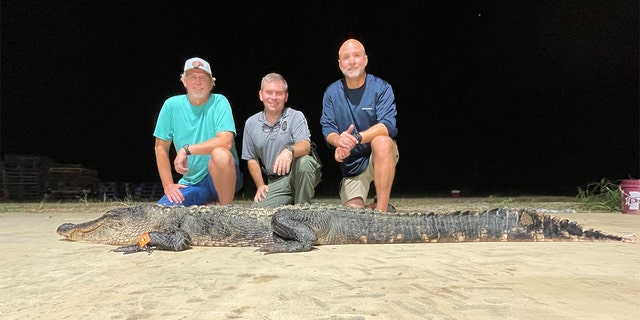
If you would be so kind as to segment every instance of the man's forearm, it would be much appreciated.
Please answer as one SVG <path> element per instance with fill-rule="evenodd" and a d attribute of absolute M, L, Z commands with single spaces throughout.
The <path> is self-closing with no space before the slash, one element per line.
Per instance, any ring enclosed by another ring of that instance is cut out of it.
<path fill-rule="evenodd" d="M 234 137 L 232 132 L 219 132 L 216 136 L 210 139 L 200 143 L 189 146 L 191 153 L 200 155 L 205 154 L 210 154 L 212 150 L 218 147 L 222 147 L 230 151 L 233 144 Z"/>
<path fill-rule="evenodd" d="M 174 183 L 170 164 L 168 160 L 164 160 L 164 161 L 157 159 L 157 166 L 160 179 L 163 186 L 163 187 Z"/>
<path fill-rule="evenodd" d="M 172 169 L 169 157 L 168 151 L 163 148 L 157 145 L 155 149 L 156 162 L 159 175 L 163 187 L 169 184 L 173 183 Z"/>
<path fill-rule="evenodd" d="M 297 158 L 298 157 L 305 155 L 310 154 L 311 145 L 309 141 L 305 140 L 300 140 L 292 145 L 294 152 L 293 156 Z"/>
<path fill-rule="evenodd" d="M 265 183 L 262 176 L 262 172 L 260 168 L 260 166 L 258 162 L 254 160 L 249 160 L 247 164 L 247 167 L 251 177 L 257 187 L 259 187 L 265 184 Z"/>
<path fill-rule="evenodd" d="M 388 132 L 387 128 L 384 124 L 380 123 L 378 123 L 369 128 L 369 129 L 359 132 L 362 137 L 362 139 L 361 143 L 367 143 L 372 141 L 375 137 L 380 136 L 388 136 Z"/>
<path fill-rule="evenodd" d="M 337 147 L 337 141 L 339 138 L 340 137 L 338 133 L 331 132 L 326 138 L 326 141 L 331 145 L 335 147 Z"/>

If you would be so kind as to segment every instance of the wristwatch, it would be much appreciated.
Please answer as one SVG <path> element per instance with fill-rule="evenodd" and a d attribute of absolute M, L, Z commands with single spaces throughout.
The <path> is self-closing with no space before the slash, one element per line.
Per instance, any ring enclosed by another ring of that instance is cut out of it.
<path fill-rule="evenodd" d="M 353 135 L 357 140 L 359 144 L 362 143 L 362 139 L 363 139 L 360 133 L 358 132 L 354 133 Z"/>
<path fill-rule="evenodd" d="M 287 150 L 291 152 L 292 156 L 294 155 L 294 148 L 291 146 L 287 146 L 286 149 Z"/>
<path fill-rule="evenodd" d="M 183 148 L 185 151 L 187 155 L 191 155 L 191 153 L 189 149 L 189 144 L 185 144 L 183 147 Z"/>

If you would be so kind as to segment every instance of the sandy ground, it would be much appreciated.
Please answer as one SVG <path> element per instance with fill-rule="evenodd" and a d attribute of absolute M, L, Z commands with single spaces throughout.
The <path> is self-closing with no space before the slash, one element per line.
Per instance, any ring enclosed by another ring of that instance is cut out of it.
<path fill-rule="evenodd" d="M 55 231 L 60 224 L 67 222 L 77 223 L 96 218 L 109 207 L 58 206 L 54 204 L 0 205 L 0 318 L 7 319 L 489 319 L 636 319 L 640 316 L 640 247 L 639 243 L 593 242 L 482 243 L 322 246 L 310 253 L 262 255 L 253 248 L 212 248 L 198 247 L 182 252 L 159 251 L 126 255 L 110 252 L 111 246 L 61 241 Z M 640 233 L 640 215 L 613 213 L 566 212 L 554 214 L 615 234 Z M 400 199 L 394 201 L 400 211 L 425 211 L 452 207 L 498 207 L 495 201 Z M 510 206 L 522 206 L 561 211 L 572 204 L 562 202 L 520 203 L 502 201 Z"/>

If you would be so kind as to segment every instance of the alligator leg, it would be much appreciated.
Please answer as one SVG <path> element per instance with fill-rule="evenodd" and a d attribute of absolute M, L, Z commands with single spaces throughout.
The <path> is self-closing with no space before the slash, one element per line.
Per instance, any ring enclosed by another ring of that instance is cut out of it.
<path fill-rule="evenodd" d="M 293 219 L 293 216 L 287 208 L 276 212 L 272 219 L 272 227 L 275 234 L 283 240 L 275 243 L 266 245 L 259 248 L 259 252 L 264 252 L 265 254 L 303 252 L 310 251 L 317 240 L 316 235 L 309 225 L 301 221 Z"/>
<path fill-rule="evenodd" d="M 120 247 L 111 251 L 118 252 L 122 252 L 125 254 L 140 252 L 147 252 L 151 253 L 154 249 L 176 251 L 182 251 L 190 248 L 191 239 L 188 233 L 179 229 L 174 229 L 176 230 L 161 232 L 149 232 L 150 241 L 145 246 L 135 245 Z"/>
<path fill-rule="evenodd" d="M 138 245 L 140 244 L 134 244 L 136 245 L 125 246 L 119 247 L 109 251 L 116 252 L 123 252 L 123 254 L 128 254 L 140 252 L 147 252 L 151 254 L 155 248 L 148 245 L 142 246 Z"/>

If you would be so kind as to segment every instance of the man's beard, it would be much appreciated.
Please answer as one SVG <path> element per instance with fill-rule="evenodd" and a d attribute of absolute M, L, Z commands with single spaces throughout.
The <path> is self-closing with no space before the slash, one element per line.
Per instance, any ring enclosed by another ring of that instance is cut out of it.
<path fill-rule="evenodd" d="M 208 98 L 210 94 L 208 93 L 190 93 L 189 95 L 191 98 L 200 100 L 203 99 Z"/>
<path fill-rule="evenodd" d="M 343 75 L 348 78 L 356 78 L 362 74 L 363 73 L 363 69 L 354 69 L 350 70 L 343 70 Z"/>

